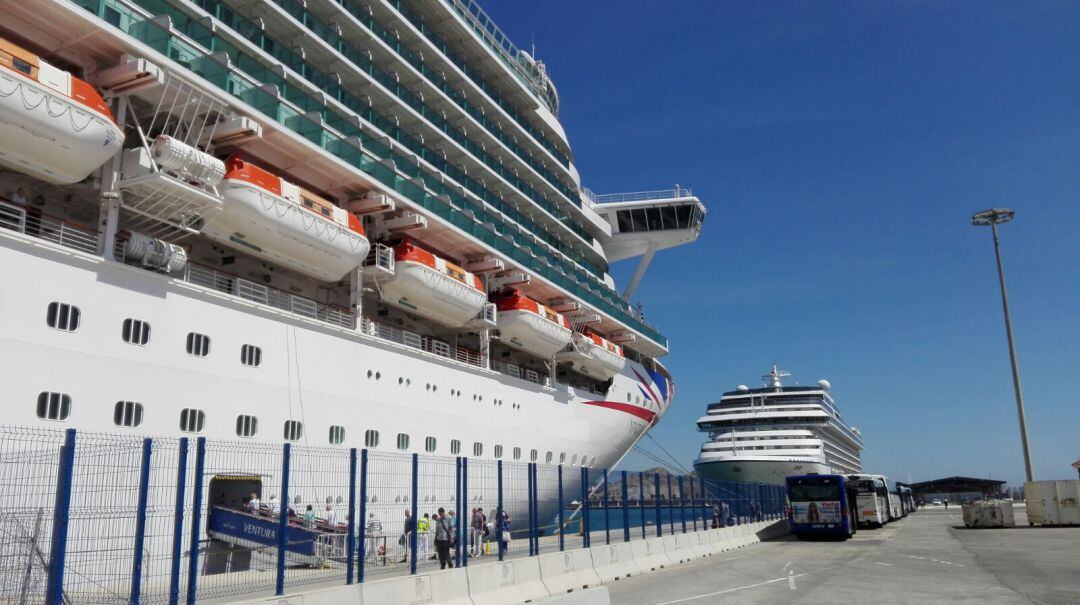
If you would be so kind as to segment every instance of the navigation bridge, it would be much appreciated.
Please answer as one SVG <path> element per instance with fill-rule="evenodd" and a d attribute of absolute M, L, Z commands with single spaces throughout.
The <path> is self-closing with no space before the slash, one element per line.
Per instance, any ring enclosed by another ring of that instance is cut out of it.
<path fill-rule="evenodd" d="M 704 204 L 688 189 L 676 185 L 674 189 L 621 194 L 596 195 L 585 189 L 585 196 L 596 212 L 610 224 L 612 233 L 611 238 L 603 242 L 603 247 L 609 262 L 642 257 L 624 293 L 624 299 L 632 296 L 657 250 L 669 248 L 693 242 L 698 239 L 706 212 Z"/>

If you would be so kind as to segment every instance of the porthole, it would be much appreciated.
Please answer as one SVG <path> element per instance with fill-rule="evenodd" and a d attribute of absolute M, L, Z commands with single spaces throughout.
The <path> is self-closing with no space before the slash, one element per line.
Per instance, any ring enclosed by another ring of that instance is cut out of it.
<path fill-rule="evenodd" d="M 67 419 L 69 415 L 71 406 L 71 397 L 67 394 L 52 392 L 43 392 L 38 395 L 36 410 L 37 416 L 42 419 L 49 420 L 62 421 Z"/>
<path fill-rule="evenodd" d="M 210 337 L 206 335 L 193 332 L 187 334 L 186 350 L 189 355 L 201 357 L 206 357 L 210 349 Z"/>
<path fill-rule="evenodd" d="M 329 427 L 329 444 L 338 445 L 343 443 L 345 438 L 345 428 L 342 426 L 334 425 Z"/>
<path fill-rule="evenodd" d="M 474 456 L 480 457 L 483 453 L 483 444 L 479 442 L 475 442 L 473 449 Z"/>
<path fill-rule="evenodd" d="M 205 413 L 203 410 L 188 408 L 183 408 L 180 414 L 180 431 L 190 433 L 200 433 L 203 429 L 205 421 Z"/>
<path fill-rule="evenodd" d="M 374 448 L 378 447 L 379 443 L 379 432 L 376 430 L 366 430 L 365 433 L 365 440 L 364 438 L 365 447 L 370 448 Z"/>
<path fill-rule="evenodd" d="M 303 434 L 303 427 L 302 422 L 295 420 L 287 420 L 284 424 L 283 438 L 287 441 L 297 441 L 301 439 Z"/>
<path fill-rule="evenodd" d="M 402 450 L 408 450 L 409 446 L 410 438 L 408 434 L 400 433 L 397 436 L 397 449 Z"/>
<path fill-rule="evenodd" d="M 459 440 L 455 439 L 451 441 L 450 448 L 451 454 L 456 455 L 460 454 L 461 450 L 461 443 Z"/>
<path fill-rule="evenodd" d="M 241 361 L 243 365 L 254 367 L 259 367 L 261 364 L 261 358 L 262 352 L 260 347 L 248 344 L 243 344 L 241 350 Z"/>
<path fill-rule="evenodd" d="M 126 343 L 133 344 L 140 346 L 145 346 L 148 342 L 150 335 L 150 324 L 144 321 L 131 318 L 126 318 L 122 325 L 122 338 Z"/>
<path fill-rule="evenodd" d="M 258 421 L 257 417 L 250 415 L 238 415 L 236 422 L 236 432 L 239 437 L 252 437 L 257 434 L 258 425 Z"/>
<path fill-rule="evenodd" d="M 81 312 L 79 308 L 71 304 L 54 301 L 47 306 L 47 325 L 52 328 L 63 331 L 75 332 L 80 326 Z"/>
<path fill-rule="evenodd" d="M 118 426 L 129 427 L 136 427 L 141 425 L 143 416 L 143 406 L 141 403 L 129 401 L 117 401 L 114 407 L 114 424 Z"/>
<path fill-rule="evenodd" d="M 513 450 L 513 459 L 516 460 L 520 460 L 522 455 L 522 451 L 520 447 L 514 447 Z"/>
<path fill-rule="evenodd" d="M 494 448 L 494 457 L 497 459 L 501 459 L 503 456 L 503 446 L 501 445 L 495 445 Z"/>
<path fill-rule="evenodd" d="M 432 436 L 425 437 L 425 451 L 431 453 L 435 452 L 437 448 L 437 442 L 436 438 Z"/>
<path fill-rule="evenodd" d="M 545 462 L 550 464 L 553 460 L 553 452 L 549 451 L 545 453 Z"/>
<path fill-rule="evenodd" d="M 535 448 L 530 451 L 530 461 L 535 463 L 538 459 L 538 452 Z"/>

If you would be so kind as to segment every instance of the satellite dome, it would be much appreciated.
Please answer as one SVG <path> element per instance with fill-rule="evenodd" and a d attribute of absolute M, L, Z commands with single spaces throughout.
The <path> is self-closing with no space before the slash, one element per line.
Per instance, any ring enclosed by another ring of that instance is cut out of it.
<path fill-rule="evenodd" d="M 831 389 L 831 384 L 826 380 L 823 379 L 818 381 L 818 384 L 822 389 L 827 391 Z"/>
<path fill-rule="evenodd" d="M 738 385 L 737 387 L 737 391 L 744 392 L 749 390 L 749 388 L 745 385 Z"/>

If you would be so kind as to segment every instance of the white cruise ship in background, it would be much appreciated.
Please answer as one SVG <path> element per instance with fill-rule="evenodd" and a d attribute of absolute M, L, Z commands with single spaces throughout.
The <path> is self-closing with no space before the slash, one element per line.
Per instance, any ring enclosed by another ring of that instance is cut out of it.
<path fill-rule="evenodd" d="M 599 468 L 614 466 L 669 407 L 675 387 L 661 361 L 669 343 L 629 300 L 656 251 L 697 240 L 706 209 L 687 188 L 600 197 L 583 188 L 558 113 L 558 96 L 543 64 L 513 46 L 478 6 L 467 0 L 37 0 L 0 3 L 0 296 L 0 362 L 8 370 L 0 388 L 7 424 L 104 432 L 278 442 Z M 609 275 L 609 262 L 640 257 L 639 268 L 623 293 Z"/>
<path fill-rule="evenodd" d="M 720 401 L 708 405 L 706 415 L 696 420 L 699 430 L 709 435 L 694 466 L 700 476 L 709 479 L 784 484 L 784 478 L 791 475 L 840 473 L 852 474 L 861 472 L 862 437 L 858 429 L 847 425 L 830 393 L 830 384 L 823 379 L 814 386 L 782 386 L 781 378 L 791 375 L 774 367 L 764 377 L 766 387 L 754 389 L 741 385 L 734 391 L 724 393 Z"/>

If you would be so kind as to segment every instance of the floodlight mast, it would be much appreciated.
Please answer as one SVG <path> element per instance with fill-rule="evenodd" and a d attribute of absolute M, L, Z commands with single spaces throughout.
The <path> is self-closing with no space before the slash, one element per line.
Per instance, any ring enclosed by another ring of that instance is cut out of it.
<path fill-rule="evenodd" d="M 973 226 L 991 226 L 993 235 L 994 247 L 1000 286 L 1011 365 L 1020 429 L 1026 476 L 1028 482 L 1033 481 L 1033 476 L 1025 413 L 1019 372 L 1011 323 L 1011 315 L 1007 299 L 1006 286 L 1000 249 L 997 225 L 1011 221 L 1016 213 L 1011 209 L 1000 209 L 996 208 L 975 213 L 971 219 Z"/>

